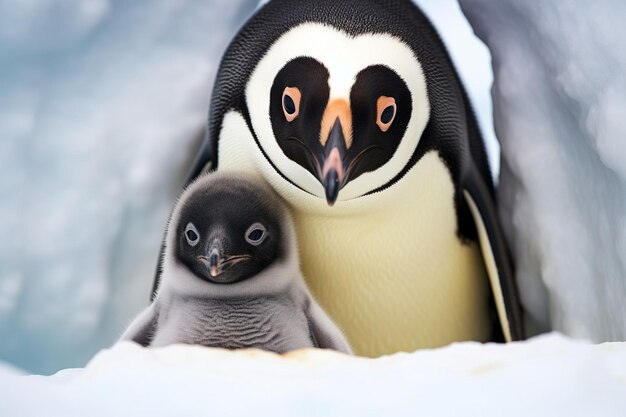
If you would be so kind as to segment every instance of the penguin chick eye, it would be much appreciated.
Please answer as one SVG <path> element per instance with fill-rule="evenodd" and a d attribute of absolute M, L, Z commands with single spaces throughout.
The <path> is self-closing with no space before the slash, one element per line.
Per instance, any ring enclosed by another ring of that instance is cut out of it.
<path fill-rule="evenodd" d="M 265 227 L 260 223 L 255 223 L 249 227 L 246 232 L 245 237 L 246 241 L 252 245 L 257 246 L 261 244 L 265 239 L 267 235 Z"/>
<path fill-rule="evenodd" d="M 377 101 L 377 119 L 376 123 L 382 132 L 387 132 L 394 120 L 396 115 L 397 108 L 394 97 L 380 96 Z"/>
<path fill-rule="evenodd" d="M 282 97 L 282 106 L 284 115 L 287 121 L 291 122 L 296 119 L 299 114 L 300 103 L 301 97 L 301 93 L 299 89 L 295 87 L 285 87 Z"/>
<path fill-rule="evenodd" d="M 194 226 L 192 222 L 188 223 L 185 229 L 185 236 L 187 240 L 187 242 L 191 247 L 196 246 L 199 242 L 200 239 L 199 234 L 195 226 Z"/>

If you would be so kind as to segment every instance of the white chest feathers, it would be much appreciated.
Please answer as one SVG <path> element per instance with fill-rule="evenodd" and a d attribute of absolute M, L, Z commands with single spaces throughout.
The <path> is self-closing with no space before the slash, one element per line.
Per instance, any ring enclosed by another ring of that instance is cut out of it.
<path fill-rule="evenodd" d="M 488 339 L 491 327 L 488 318 L 488 283 L 479 248 L 476 244 L 462 244 L 456 234 L 456 216 L 453 200 L 453 186 L 448 170 L 435 152 L 428 153 L 395 185 L 378 193 L 348 201 L 338 201 L 334 207 L 327 207 L 325 200 L 306 194 L 281 177 L 262 156 L 238 113 L 229 113 L 225 119 L 222 134 L 219 151 L 219 168 L 252 171 L 262 175 L 290 205 L 295 222 L 303 274 L 314 296 L 345 333 L 355 353 L 368 356 L 377 356 L 398 351 L 410 351 L 420 348 L 441 346 L 454 341 Z"/>

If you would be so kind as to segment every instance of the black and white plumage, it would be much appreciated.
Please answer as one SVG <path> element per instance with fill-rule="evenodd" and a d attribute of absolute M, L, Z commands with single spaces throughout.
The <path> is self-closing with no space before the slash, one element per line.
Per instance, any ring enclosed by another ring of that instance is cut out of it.
<path fill-rule="evenodd" d="M 260 348 L 280 353 L 307 347 L 327 348 L 349 353 L 350 349 L 341 332 L 310 295 L 300 272 L 295 234 L 289 213 L 271 189 L 259 182 L 241 175 L 217 173 L 201 176 L 184 191 L 175 207 L 168 226 L 162 269 L 162 283 L 152 304 L 136 318 L 123 335 L 121 340 L 132 340 L 145 346 L 161 346 L 176 343 L 198 344 L 224 348 Z"/>
<path fill-rule="evenodd" d="M 246 23 L 225 52 L 214 87 L 206 139 L 191 173 L 191 180 L 208 166 L 214 170 L 242 169 L 268 182 L 291 207 L 302 254 L 302 268 L 310 289 L 331 317 L 342 327 L 356 353 L 371 356 L 424 347 L 434 347 L 461 340 L 519 340 L 523 335 L 517 291 L 494 209 L 493 188 L 483 143 L 469 102 L 445 47 L 427 18 L 410 0 L 329 0 L 307 1 L 271 0 Z"/>

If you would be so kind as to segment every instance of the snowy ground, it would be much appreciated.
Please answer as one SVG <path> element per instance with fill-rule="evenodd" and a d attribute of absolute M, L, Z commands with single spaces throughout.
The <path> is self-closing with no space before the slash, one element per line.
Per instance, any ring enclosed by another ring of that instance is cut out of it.
<path fill-rule="evenodd" d="M 156 349 L 144 349 L 132 343 L 124 343 L 97 355 L 85 369 L 65 370 L 51 377 L 18 376 L 12 371 L 0 369 L 0 415 L 7 416 L 164 416 L 327 416 L 521 416 L 623 416 L 626 409 L 626 344 L 589 345 L 554 334 L 522 343 L 503 345 L 463 343 L 436 350 L 425 350 L 410 354 L 398 354 L 376 360 L 350 357 L 331 352 L 315 350 L 295 352 L 284 357 L 258 351 L 236 353 L 203 347 L 178 345 Z"/>
<path fill-rule="evenodd" d="M 95 352 L 113 343 L 134 315 L 147 304 L 160 242 L 168 213 L 180 187 L 206 120 L 212 80 L 222 51 L 238 27 L 256 7 L 257 0 L 66 0 L 22 1 L 0 0 L 0 359 L 36 373 L 50 373 L 66 367 L 83 366 Z M 487 50 L 477 42 L 454 0 L 419 0 L 439 28 L 458 62 L 482 115 L 483 127 L 489 132 L 490 111 L 488 95 L 490 76 Z"/>

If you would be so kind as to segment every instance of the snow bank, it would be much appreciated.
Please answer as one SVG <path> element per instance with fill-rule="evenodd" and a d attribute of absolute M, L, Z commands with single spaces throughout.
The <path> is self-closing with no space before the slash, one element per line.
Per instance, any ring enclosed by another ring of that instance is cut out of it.
<path fill-rule="evenodd" d="M 622 416 L 626 406 L 626 343 L 594 346 L 553 334 L 527 342 L 505 345 L 463 343 L 436 350 L 427 350 L 375 359 L 356 358 L 328 351 L 311 350 L 299 351 L 284 356 L 258 351 L 232 352 L 195 346 L 178 345 L 154 349 L 145 349 L 127 342 L 100 353 L 85 368 L 63 371 L 51 377 L 21 376 L 0 369 L 0 415 L 17 417 L 46 415 L 91 416 L 141 415 L 150 417 L 180 415 L 191 416 L 233 416 L 237 415 L 268 416 L 396 416 L 437 415 L 508 416 Z"/>
<path fill-rule="evenodd" d="M 623 46 L 626 2 L 531 2 L 520 0 L 460 0 L 462 7 L 480 38 L 484 40 L 491 50 L 495 75 L 493 93 L 496 133 L 501 142 L 503 154 L 499 193 L 501 218 L 516 261 L 518 281 L 531 326 L 536 330 L 555 329 L 576 337 L 589 338 L 595 341 L 626 340 L 626 116 L 626 50 Z"/>

